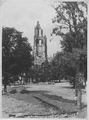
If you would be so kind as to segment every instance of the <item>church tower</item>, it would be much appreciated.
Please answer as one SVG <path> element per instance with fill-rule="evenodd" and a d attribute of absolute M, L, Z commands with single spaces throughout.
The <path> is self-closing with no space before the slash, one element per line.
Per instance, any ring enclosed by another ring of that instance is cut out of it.
<path fill-rule="evenodd" d="M 47 59 L 47 40 L 46 36 L 47 35 L 43 36 L 43 31 L 40 26 L 39 21 L 37 21 L 37 25 L 36 25 L 35 29 L 34 33 L 35 31 L 34 36 L 34 43 L 33 50 L 34 60 L 34 64 L 40 65 L 46 61 Z"/>

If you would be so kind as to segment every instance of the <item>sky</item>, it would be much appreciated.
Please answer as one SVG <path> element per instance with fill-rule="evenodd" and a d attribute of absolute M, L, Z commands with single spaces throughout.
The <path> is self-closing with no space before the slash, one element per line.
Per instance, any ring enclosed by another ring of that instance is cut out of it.
<path fill-rule="evenodd" d="M 49 1 L 45 0 L 1 0 L 1 5 L 2 3 L 1 7 L 2 17 L 2 26 L 9 27 L 14 27 L 19 31 L 23 32 L 23 36 L 26 36 L 31 44 L 31 46 L 33 46 L 34 36 L 34 29 L 37 23 L 37 21 L 39 21 L 42 29 L 43 29 L 43 34 L 47 36 L 48 56 L 50 56 L 57 52 L 57 51 L 61 51 L 60 39 L 62 39 L 58 36 L 55 37 L 51 36 L 52 30 L 55 26 L 52 22 L 52 20 L 56 14 L 54 9 L 50 6 L 48 5 L 49 3 Z M 49 40 L 52 39 L 52 41 Z"/>

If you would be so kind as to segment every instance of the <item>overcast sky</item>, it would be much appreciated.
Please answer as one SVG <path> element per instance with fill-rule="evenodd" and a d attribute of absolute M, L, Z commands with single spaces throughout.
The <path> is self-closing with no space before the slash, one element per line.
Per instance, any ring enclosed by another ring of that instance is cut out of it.
<path fill-rule="evenodd" d="M 52 38 L 50 35 L 52 31 L 52 29 L 54 26 L 53 22 L 52 24 L 52 19 L 55 15 L 55 10 L 49 6 L 47 2 L 46 1 L 48 0 L 2 0 L 3 2 L 3 4 L 1 6 L 2 15 L 3 15 L 2 19 L 3 23 L 2 21 L 2 26 L 10 27 L 14 27 L 18 30 L 24 33 L 22 34 L 25 36 L 26 36 L 31 44 L 32 47 L 33 45 L 34 32 L 34 28 L 36 25 L 38 20 L 40 23 L 41 27 L 43 30 L 44 35 L 48 36 L 47 37 L 48 53 L 48 55 L 52 55 L 53 53 L 57 53 L 56 52 L 61 50 L 61 45 L 59 44 L 60 42 L 60 37 L 58 36 L 59 37 L 54 37 L 54 38 L 50 43 L 50 39 Z"/>

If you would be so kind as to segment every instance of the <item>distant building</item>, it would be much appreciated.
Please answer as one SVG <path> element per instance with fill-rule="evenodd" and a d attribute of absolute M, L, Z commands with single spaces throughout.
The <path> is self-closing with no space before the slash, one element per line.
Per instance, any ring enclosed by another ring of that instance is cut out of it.
<path fill-rule="evenodd" d="M 33 52 L 34 60 L 34 64 L 40 65 L 46 61 L 47 61 L 47 39 L 45 34 L 43 37 L 43 31 L 40 26 L 39 21 L 37 21 L 37 24 L 35 28 L 34 41 Z"/>

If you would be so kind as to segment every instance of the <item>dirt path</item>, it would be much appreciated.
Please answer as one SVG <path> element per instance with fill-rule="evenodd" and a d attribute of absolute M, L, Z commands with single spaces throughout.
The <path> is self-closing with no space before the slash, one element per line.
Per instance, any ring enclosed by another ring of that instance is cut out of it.
<path fill-rule="evenodd" d="M 49 85 L 30 85 L 32 84 L 21 86 L 13 87 L 9 87 L 8 90 L 8 94 L 4 95 L 3 94 L 2 100 L 3 98 L 2 102 L 3 110 L 2 108 L 3 117 L 11 117 L 11 114 L 14 117 L 16 117 L 24 115 L 26 118 L 26 115 L 30 116 L 30 117 L 35 115 L 36 116 L 46 117 L 47 116 L 55 118 L 56 117 L 62 118 L 63 117 L 75 117 L 86 118 L 87 116 L 86 112 L 87 110 L 86 103 L 86 99 L 83 99 L 83 102 L 85 106 L 82 110 L 81 112 L 80 110 L 76 116 L 75 114 L 77 110 L 74 104 L 74 91 L 68 83 L 59 83 L 61 84 Z M 67 112 L 66 111 L 72 112 L 74 112 L 74 114 L 70 115 L 66 114 Z M 83 94 L 83 97 L 86 96 L 86 94 Z M 61 110 L 60 112 L 60 108 L 63 108 Z M 58 106 L 59 108 L 57 108 Z M 64 112 L 63 114 L 63 110 Z"/>
<path fill-rule="evenodd" d="M 34 84 L 36 85 L 32 84 L 33 85 L 30 84 L 26 86 L 28 91 L 43 91 L 51 95 L 54 95 L 61 96 L 65 99 L 74 100 L 75 98 L 75 89 L 72 89 L 72 86 L 68 83 L 70 82 L 64 82 L 62 83 L 57 83 L 54 85 L 40 85 Z M 83 103 L 87 105 L 87 93 L 84 93 L 83 91 L 82 99 Z"/>
<path fill-rule="evenodd" d="M 43 115 L 43 116 L 47 115 L 51 115 L 51 114 L 56 112 L 56 108 L 55 110 L 54 108 L 49 106 L 46 106 L 32 96 L 38 93 L 27 94 L 29 93 L 24 93 L 25 88 L 24 87 L 20 87 L 18 88 L 12 88 L 11 91 L 10 89 L 8 93 L 2 96 L 2 116 L 7 118 L 10 117 L 16 117 L 24 115 L 32 116 L 37 115 Z"/>

